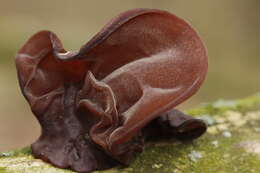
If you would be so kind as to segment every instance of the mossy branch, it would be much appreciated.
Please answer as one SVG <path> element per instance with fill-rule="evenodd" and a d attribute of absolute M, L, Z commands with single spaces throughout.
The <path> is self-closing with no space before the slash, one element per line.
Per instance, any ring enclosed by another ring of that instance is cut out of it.
<path fill-rule="evenodd" d="M 256 95 L 243 99 L 233 101 L 219 100 L 215 102 L 205 104 L 197 108 L 187 111 L 187 113 L 205 120 L 208 122 L 209 126 L 207 133 L 199 139 L 191 143 L 181 143 L 173 140 L 152 142 L 147 145 L 144 152 L 133 161 L 130 166 L 124 168 L 120 167 L 108 170 L 95 172 L 110 173 L 148 173 L 152 172 L 157 173 L 210 173 L 214 172 L 231 173 L 256 173 L 260 172 L 260 93 Z M 32 158 L 30 147 L 27 147 L 23 149 L 0 153 L 0 173 L 68 173 L 73 171 L 56 168 L 37 159 Z"/>

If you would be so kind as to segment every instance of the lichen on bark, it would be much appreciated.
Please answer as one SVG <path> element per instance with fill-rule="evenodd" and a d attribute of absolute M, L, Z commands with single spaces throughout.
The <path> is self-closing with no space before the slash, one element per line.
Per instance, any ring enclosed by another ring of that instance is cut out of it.
<path fill-rule="evenodd" d="M 119 167 L 103 171 L 95 171 L 102 173 L 132 173 L 141 172 L 146 173 L 150 172 L 159 173 L 210 173 L 214 172 L 233 173 L 256 173 L 260 172 L 260 93 L 250 97 L 233 101 L 219 100 L 215 102 L 204 104 L 194 109 L 186 111 L 189 114 L 203 119 L 208 122 L 209 126 L 207 133 L 199 139 L 191 143 L 183 143 L 173 140 L 150 142 L 147 145 L 144 152 L 136 157 L 128 167 Z M 23 149 L 0 153 L 0 173 L 68 173 L 72 171 L 57 168 L 32 157 L 30 148 L 27 147 Z"/>

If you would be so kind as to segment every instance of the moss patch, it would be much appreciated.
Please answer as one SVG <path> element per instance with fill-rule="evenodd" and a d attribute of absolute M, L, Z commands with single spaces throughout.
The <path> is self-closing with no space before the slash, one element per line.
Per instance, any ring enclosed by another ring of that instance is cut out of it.
<path fill-rule="evenodd" d="M 191 109 L 193 110 L 188 110 L 187 113 L 191 115 L 198 116 L 205 114 L 213 115 L 217 114 L 221 114 L 225 112 L 226 111 L 230 110 L 242 112 L 245 112 L 249 110 L 259 110 L 260 108 L 260 93 L 259 93 L 249 97 L 237 100 L 226 100 L 220 99 L 212 103 L 207 103 L 203 104 L 197 108 Z"/>
<path fill-rule="evenodd" d="M 209 104 L 205 104 L 198 108 L 187 111 L 190 114 L 204 119 L 210 124 L 207 133 L 202 137 L 194 142 L 186 143 L 182 143 L 172 140 L 148 143 L 143 153 L 137 156 L 137 158 L 133 161 L 129 167 L 120 167 L 104 171 L 96 171 L 96 173 L 148 173 L 152 172 L 157 173 L 210 173 L 214 172 L 223 173 L 256 173 L 260 172 L 260 155 L 259 151 L 260 145 L 260 94 L 251 97 L 235 101 L 226 101 L 222 100 Z M 73 171 L 58 169 L 52 166 L 32 157 L 30 147 L 24 149 L 0 153 L 0 173 L 43 173 L 47 172 L 54 173 L 68 173 Z"/>
<path fill-rule="evenodd" d="M 22 156 L 31 155 L 31 148 L 29 147 L 24 147 L 24 148 L 11 151 L 5 152 L 1 152 L 0 154 L 0 158 L 9 157 L 17 157 Z"/>
<path fill-rule="evenodd" d="M 2 167 L 0 167 L 0 173 L 7 173 L 6 168 Z"/>

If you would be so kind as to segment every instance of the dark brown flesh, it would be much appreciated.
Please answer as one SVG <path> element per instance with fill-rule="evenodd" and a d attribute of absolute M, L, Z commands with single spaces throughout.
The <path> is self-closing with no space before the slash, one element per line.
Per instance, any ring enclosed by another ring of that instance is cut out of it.
<path fill-rule="evenodd" d="M 193 118 L 175 110 L 169 111 L 196 93 L 203 82 L 207 72 L 207 56 L 205 48 L 196 32 L 183 20 L 165 11 L 149 9 L 135 9 L 123 13 L 113 19 L 95 36 L 77 52 L 69 52 L 65 51 L 60 41 L 54 33 L 47 31 L 39 32 L 30 38 L 17 54 L 16 61 L 20 86 L 23 94 L 29 103 L 32 111 L 41 125 L 42 133 L 38 140 L 32 144 L 33 155 L 60 168 L 68 168 L 80 172 L 89 172 L 95 170 L 110 168 L 120 163 L 128 164 L 135 152 L 141 152 L 144 144 L 144 137 L 156 136 L 154 129 L 162 136 L 184 140 L 192 140 L 202 135 L 206 129 L 205 122 Z"/>

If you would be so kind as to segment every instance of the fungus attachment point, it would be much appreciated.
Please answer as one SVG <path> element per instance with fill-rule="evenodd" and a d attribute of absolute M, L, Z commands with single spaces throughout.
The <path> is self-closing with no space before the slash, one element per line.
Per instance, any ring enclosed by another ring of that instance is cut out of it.
<path fill-rule="evenodd" d="M 41 125 L 42 133 L 38 140 L 32 144 L 33 155 L 60 168 L 68 168 L 80 172 L 88 172 L 112 167 L 120 163 L 127 164 L 131 161 L 134 153 L 143 151 L 144 139 L 158 134 L 170 138 L 174 137 L 183 140 L 192 140 L 202 135 L 206 129 L 205 123 L 172 109 L 196 93 L 204 81 L 207 71 L 207 56 L 205 47 L 197 34 L 188 23 L 174 15 L 164 11 L 153 9 L 135 9 L 122 13 L 113 19 L 98 33 L 78 51 L 74 52 L 66 51 L 58 38 L 54 33 L 47 31 L 40 32 L 31 37 L 20 50 L 16 57 L 16 64 L 20 86 L 23 94 L 30 105 L 33 113 Z M 157 128 L 157 133 L 153 132 Z"/>
<path fill-rule="evenodd" d="M 146 139 L 153 138 L 174 138 L 178 139 L 182 141 L 191 141 L 199 137 L 206 131 L 207 127 L 206 123 L 200 119 L 196 119 L 179 111 L 175 109 L 174 109 L 160 115 L 160 116 L 147 125 L 143 130 L 144 135 L 145 134 Z"/>

